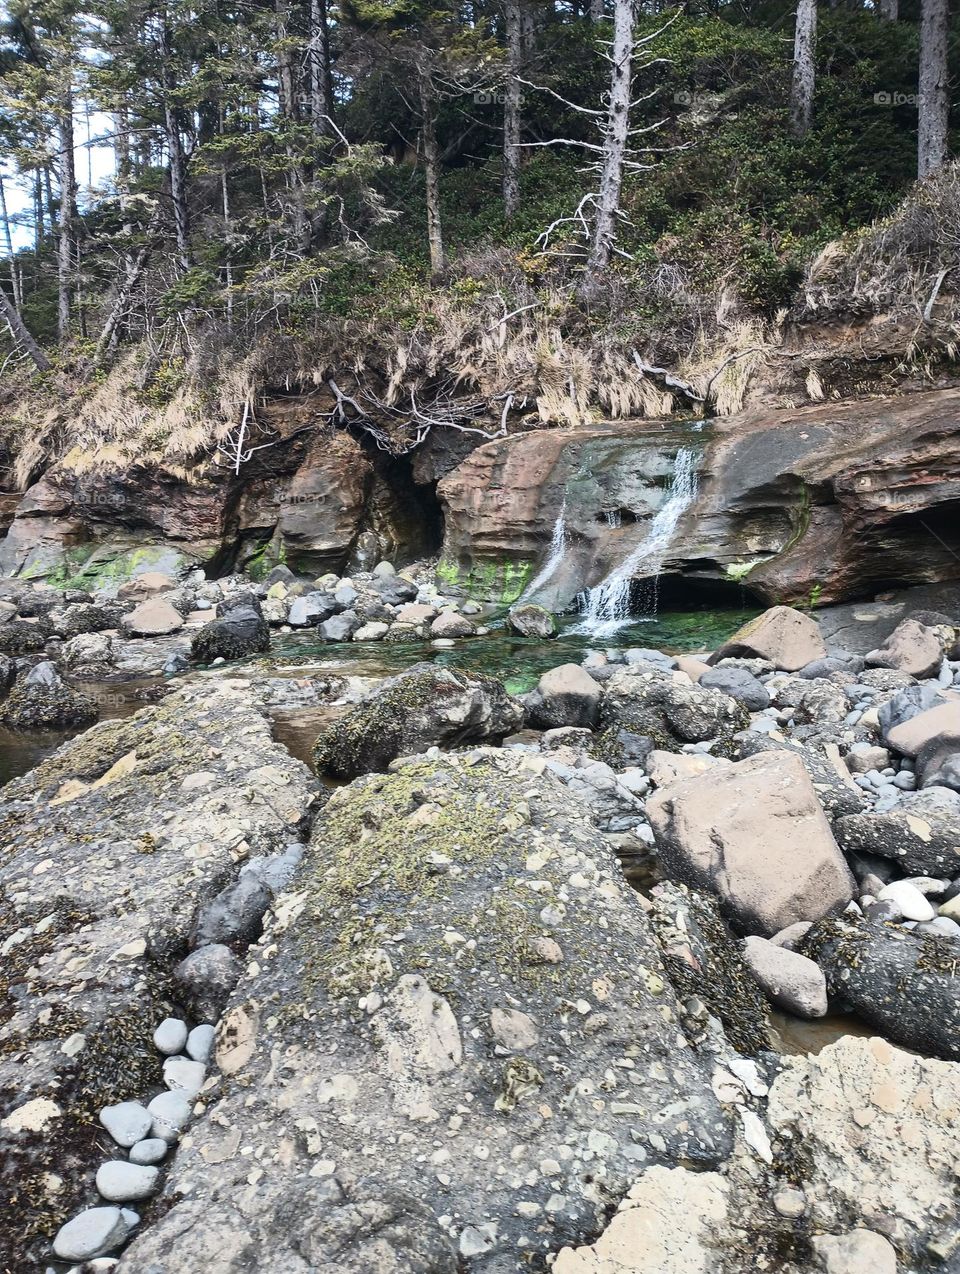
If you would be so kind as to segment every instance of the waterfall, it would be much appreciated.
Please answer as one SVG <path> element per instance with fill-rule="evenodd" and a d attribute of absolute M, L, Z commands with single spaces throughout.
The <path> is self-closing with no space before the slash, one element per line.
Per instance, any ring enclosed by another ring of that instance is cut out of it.
<path fill-rule="evenodd" d="M 566 548 L 566 499 L 565 497 L 553 528 L 548 556 L 540 570 L 524 591 L 520 601 L 524 602 L 530 600 L 552 577 L 562 562 Z"/>
<path fill-rule="evenodd" d="M 630 593 L 633 579 L 659 576 L 663 561 L 671 544 L 680 518 L 697 496 L 696 450 L 685 447 L 677 451 L 671 483 L 664 502 L 649 524 L 647 535 L 597 586 L 580 595 L 580 608 L 584 617 L 576 631 L 598 635 L 613 633 L 630 620 Z"/>

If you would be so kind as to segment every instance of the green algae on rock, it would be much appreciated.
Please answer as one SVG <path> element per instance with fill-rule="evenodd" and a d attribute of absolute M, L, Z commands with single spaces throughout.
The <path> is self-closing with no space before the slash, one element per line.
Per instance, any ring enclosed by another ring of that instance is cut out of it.
<path fill-rule="evenodd" d="M 369 1269 L 511 1271 L 543 1261 L 565 1241 L 593 1233 L 639 1172 L 650 1162 L 716 1164 L 730 1148 L 730 1124 L 711 1087 L 712 1059 L 700 1058 L 681 1034 L 680 1009 L 644 914 L 619 870 L 608 843 L 538 758 L 481 747 L 454 755 L 408 758 L 335 792 L 317 820 L 295 892 L 281 899 L 221 1026 L 218 1062 L 228 1078 L 177 1158 L 167 1190 L 173 1206 L 121 1258 L 121 1274 L 153 1268 L 185 1272 L 195 1251 L 218 1251 L 220 1274 L 262 1267 L 322 1269 L 333 1251 L 341 1274 L 368 1274 Z M 404 1224 L 374 1239 L 355 1214 L 392 1216 L 399 1199 L 408 1213 Z M 254 1172 L 241 1149 L 258 1145 Z M 410 1255 L 431 1244 L 430 1264 Z"/>

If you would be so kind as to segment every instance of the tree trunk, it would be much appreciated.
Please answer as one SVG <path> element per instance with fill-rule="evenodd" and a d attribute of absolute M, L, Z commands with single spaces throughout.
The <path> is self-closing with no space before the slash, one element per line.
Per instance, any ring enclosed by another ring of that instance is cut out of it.
<path fill-rule="evenodd" d="M 790 130 L 795 138 L 804 138 L 812 125 L 815 82 L 815 62 L 817 27 L 817 0 L 798 0 L 795 33 L 794 57 L 790 103 Z"/>
<path fill-rule="evenodd" d="M 949 106 L 947 56 L 949 19 L 948 0 L 921 0 L 918 144 L 918 174 L 921 179 L 938 169 L 946 162 Z"/>
<path fill-rule="evenodd" d="M 600 186 L 596 207 L 596 215 L 591 247 L 579 289 L 581 299 L 587 299 L 595 289 L 600 276 L 609 264 L 615 238 L 629 128 L 629 112 L 631 92 L 634 14 L 631 0 L 615 0 L 614 17 L 614 36 L 611 54 L 611 73 L 608 112 L 605 128 Z"/>
<path fill-rule="evenodd" d="M 95 364 L 99 365 L 105 354 L 114 348 L 120 322 L 127 308 L 134 289 L 142 273 L 149 254 L 149 245 L 143 245 L 136 256 L 130 259 L 123 284 L 118 290 L 113 306 L 99 338 L 94 357 Z"/>
<path fill-rule="evenodd" d="M 58 248 L 57 269 L 58 291 L 58 338 L 62 343 L 69 338 L 74 261 L 73 231 L 76 190 L 72 87 L 68 84 L 65 89 L 61 103 L 58 126 L 60 203 L 58 221 Z"/>
<path fill-rule="evenodd" d="M 26 327 L 21 317 L 5 292 L 0 287 L 0 312 L 8 325 L 14 339 L 29 356 L 39 371 L 46 371 L 50 369 L 50 363 L 38 344 Z"/>
<path fill-rule="evenodd" d="M 439 179 L 439 160 L 436 127 L 435 100 L 431 75 L 428 69 L 420 68 L 418 73 L 421 114 L 421 132 L 425 171 L 427 225 L 431 268 L 435 275 L 444 269 L 445 259 L 442 232 Z"/>
<path fill-rule="evenodd" d="M 898 20 L 899 14 L 899 0 L 880 0 L 879 9 L 879 15 L 881 20 L 894 22 Z"/>
<path fill-rule="evenodd" d="M 22 309 L 23 300 L 20 277 L 13 245 L 4 185 L 0 174 L 0 220 L 2 220 L 5 250 L 10 264 L 10 276 L 14 305 L 18 312 Z"/>
<path fill-rule="evenodd" d="M 326 128 L 326 117 L 332 117 L 334 105 L 330 53 L 329 31 L 326 0 L 310 0 L 310 34 L 309 73 L 311 112 L 312 117 L 319 129 Z"/>
<path fill-rule="evenodd" d="M 521 105 L 521 86 L 518 79 L 522 62 L 522 20 L 519 0 L 505 0 L 505 16 L 508 62 L 508 71 L 504 104 L 503 173 L 503 195 L 505 216 L 510 219 L 518 210 L 520 198 L 519 178 L 520 166 Z"/>

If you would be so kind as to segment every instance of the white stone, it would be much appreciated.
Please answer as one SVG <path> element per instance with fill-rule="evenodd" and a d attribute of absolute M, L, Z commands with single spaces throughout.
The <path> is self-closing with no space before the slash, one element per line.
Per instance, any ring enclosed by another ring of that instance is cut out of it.
<path fill-rule="evenodd" d="M 189 1057 L 198 1062 L 205 1063 L 209 1060 L 213 1049 L 215 1034 L 215 1028 L 208 1024 L 202 1024 L 193 1028 L 189 1033 L 186 1044 L 186 1050 Z"/>
<path fill-rule="evenodd" d="M 915 886 L 904 880 L 892 882 L 878 892 L 878 901 L 892 901 L 899 907 L 906 919 L 920 922 L 934 919 L 937 913 L 935 908 Z"/>
<path fill-rule="evenodd" d="M 189 1121 L 191 1113 L 190 1103 L 181 1092 L 166 1092 L 158 1095 L 147 1106 L 153 1118 L 151 1133 L 153 1137 L 160 1138 L 169 1143 L 173 1143 L 178 1139 L 180 1131 Z"/>
<path fill-rule="evenodd" d="M 165 1156 L 169 1148 L 167 1143 L 163 1138 L 153 1137 L 139 1141 L 131 1147 L 129 1156 L 132 1163 L 140 1165 L 152 1165 L 160 1162 Z"/>
<path fill-rule="evenodd" d="M 164 1082 L 171 1091 L 180 1091 L 189 1096 L 195 1096 L 203 1086 L 206 1076 L 206 1068 L 203 1063 L 189 1058 L 177 1056 L 168 1058 L 163 1065 Z"/>

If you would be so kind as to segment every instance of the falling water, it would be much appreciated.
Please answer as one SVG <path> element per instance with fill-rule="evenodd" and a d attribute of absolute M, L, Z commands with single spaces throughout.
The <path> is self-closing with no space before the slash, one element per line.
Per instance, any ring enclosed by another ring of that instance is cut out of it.
<path fill-rule="evenodd" d="M 529 601 L 552 578 L 563 560 L 566 548 L 566 500 L 565 498 L 553 528 L 548 556 L 540 570 L 524 591 L 521 601 Z"/>
<path fill-rule="evenodd" d="M 580 595 L 579 602 L 584 618 L 576 631 L 600 635 L 612 633 L 630 621 L 630 602 L 631 584 L 635 578 L 658 576 L 681 517 L 697 495 L 696 450 L 682 447 L 676 455 L 671 483 L 665 501 L 650 522 L 647 535 L 597 586 Z"/>

